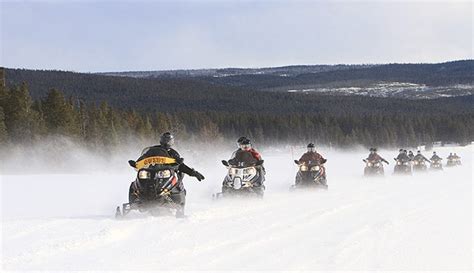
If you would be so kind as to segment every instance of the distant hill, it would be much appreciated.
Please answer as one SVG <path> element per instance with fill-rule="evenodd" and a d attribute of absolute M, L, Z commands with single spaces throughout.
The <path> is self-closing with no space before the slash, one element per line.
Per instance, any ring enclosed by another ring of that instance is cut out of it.
<path fill-rule="evenodd" d="M 380 97 L 390 97 L 414 99 L 429 99 L 442 97 L 461 96 L 474 94 L 474 60 L 465 60 L 434 64 L 395 64 L 373 65 L 330 65 L 292 66 L 250 69 L 238 68 L 164 71 L 120 72 L 103 73 L 107 75 L 140 78 L 162 78 L 197 79 L 209 83 L 238 87 L 243 87 L 256 90 L 301 93 L 314 93 L 330 95 L 358 95 Z"/>
<path fill-rule="evenodd" d="M 354 104 L 352 108 L 359 107 L 361 111 L 374 105 L 373 100 L 355 100 L 353 96 L 416 99 L 453 97 L 474 95 L 474 78 L 473 74 L 474 60 L 435 64 L 394 64 L 370 66 L 359 65 L 313 66 L 296 66 L 256 69 L 221 69 L 205 71 L 198 70 L 201 75 L 208 72 L 208 76 L 171 76 L 162 74 L 151 77 L 129 77 L 128 74 L 116 73 L 112 76 L 101 74 L 79 73 L 60 71 L 14 69 L 6 69 L 6 84 L 12 86 L 26 82 L 34 99 L 41 98 L 52 88 L 58 89 L 75 98 L 89 102 L 108 101 L 112 106 L 149 111 L 198 111 L 254 111 L 275 112 L 282 111 L 293 112 L 303 109 L 307 111 L 319 112 L 333 106 L 327 103 L 336 100 Z M 222 76 L 224 73 L 241 73 L 237 75 Z"/>
<path fill-rule="evenodd" d="M 384 75 L 392 65 L 367 68 L 359 68 L 351 70 L 340 70 L 329 72 L 322 72 L 291 77 L 283 77 L 268 75 L 246 75 L 217 78 L 211 77 L 162 77 L 144 78 L 109 76 L 97 74 L 56 71 L 16 69 L 6 69 L 6 82 L 8 86 L 18 85 L 24 82 L 28 85 L 32 97 L 36 99 L 44 97 L 49 90 L 53 88 L 61 90 L 67 95 L 79 100 L 98 103 L 106 100 L 111 106 L 148 112 L 162 111 L 166 112 L 195 111 L 254 112 L 281 113 L 308 112 L 315 113 L 334 112 L 334 105 L 344 106 L 337 111 L 354 111 L 358 113 L 363 113 L 377 111 L 397 111 L 412 112 L 414 103 L 410 103 L 395 96 L 393 100 L 377 99 L 381 96 L 352 96 L 346 93 L 328 91 L 324 92 L 299 91 L 294 89 L 289 92 L 264 92 L 269 90 L 278 91 L 279 84 L 286 84 L 290 81 L 319 79 L 323 82 L 331 83 L 330 78 L 339 79 L 338 75 L 342 74 L 348 77 L 357 78 L 354 71 L 362 71 L 358 75 L 371 75 L 367 70 L 384 67 L 378 75 Z M 455 71 L 454 67 L 460 66 L 457 79 L 458 84 L 467 82 L 473 79 L 466 76 L 465 65 L 473 62 L 455 62 L 446 64 L 442 71 L 451 71 L 446 73 L 454 78 Z M 457 111 L 466 108 L 465 99 L 452 100 L 450 105 L 442 106 L 439 110 Z M 399 70 L 412 70 L 420 71 L 419 65 L 394 65 L 405 69 L 394 69 L 401 75 L 411 75 L 407 72 L 403 72 Z M 429 103 L 425 102 L 416 103 L 416 110 L 423 109 L 432 112 L 435 101 Z M 272 82 L 268 77 L 291 79 L 280 82 Z M 238 78 L 246 84 L 236 84 L 232 82 Z M 473 97 L 472 88 L 467 90 L 469 96 Z M 433 65 L 427 65 L 427 69 L 433 69 Z M 426 78 L 429 73 L 421 72 Z M 402 85 L 397 88 L 409 88 Z M 326 88 L 330 85 L 320 85 Z M 353 90 L 354 86 L 347 89 Z M 454 79 L 449 80 L 454 83 Z"/>

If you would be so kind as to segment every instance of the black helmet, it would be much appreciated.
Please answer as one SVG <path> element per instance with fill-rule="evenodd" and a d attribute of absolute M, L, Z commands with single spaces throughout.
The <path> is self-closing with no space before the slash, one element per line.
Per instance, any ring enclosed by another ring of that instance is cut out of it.
<path fill-rule="evenodd" d="M 419 150 L 418 149 L 417 154 L 421 154 L 421 151 Z"/>
<path fill-rule="evenodd" d="M 248 139 L 247 138 L 243 139 L 240 143 L 244 145 L 250 145 L 251 143 L 252 142 Z"/>
<path fill-rule="evenodd" d="M 171 147 L 174 143 L 174 139 L 173 135 L 169 132 L 165 132 L 165 133 L 161 135 L 160 140 L 160 144 L 163 146 L 167 147 Z"/>
<path fill-rule="evenodd" d="M 309 143 L 307 146 L 307 148 L 315 148 L 315 147 L 314 143 Z"/>
<path fill-rule="evenodd" d="M 248 139 L 246 137 L 242 136 L 243 137 L 238 138 L 237 143 L 240 144 L 245 140 Z"/>
<path fill-rule="evenodd" d="M 402 153 L 403 151 L 403 149 L 399 149 L 399 153 Z"/>

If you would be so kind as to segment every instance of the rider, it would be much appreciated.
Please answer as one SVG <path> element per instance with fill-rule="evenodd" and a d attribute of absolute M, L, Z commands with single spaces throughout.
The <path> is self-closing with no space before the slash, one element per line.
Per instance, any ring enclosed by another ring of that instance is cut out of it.
<path fill-rule="evenodd" d="M 414 158 L 415 161 L 421 161 L 419 162 L 425 161 L 430 162 L 430 160 L 425 157 L 421 154 L 421 151 L 417 151 L 417 155 Z"/>
<path fill-rule="evenodd" d="M 454 158 L 453 153 L 452 154 L 451 152 L 447 158 L 448 160 L 452 160 L 456 158 L 455 157 Z"/>
<path fill-rule="evenodd" d="M 324 164 L 327 160 L 323 158 L 320 154 L 316 152 L 315 146 L 313 143 L 309 143 L 307 146 L 307 152 L 303 154 L 299 160 L 298 159 L 299 164 L 303 164 L 304 163 L 308 164 L 315 163 L 319 165 L 322 164 Z"/>
<path fill-rule="evenodd" d="M 232 155 L 231 158 L 235 158 L 236 153 L 239 151 L 246 151 L 252 154 L 252 155 L 257 161 L 262 160 L 262 158 L 260 154 L 257 150 L 252 147 L 251 142 L 248 138 L 244 137 L 241 137 L 237 140 L 238 148 Z"/>
<path fill-rule="evenodd" d="M 150 157 L 155 155 L 157 150 L 166 150 L 171 158 L 174 158 L 179 165 L 178 170 L 178 185 L 174 188 L 175 190 L 171 192 L 170 196 L 173 201 L 180 205 L 180 207 L 175 215 L 179 216 L 184 216 L 184 208 L 185 204 L 186 190 L 184 187 L 183 178 L 184 174 L 187 174 L 191 176 L 195 177 L 200 181 L 206 179 L 203 175 L 197 171 L 183 163 L 184 159 L 180 157 L 179 153 L 175 150 L 172 147 L 174 143 L 174 137 L 170 132 L 166 132 L 160 136 L 160 144 L 146 148 L 142 153 L 137 162 L 145 158 Z"/>
<path fill-rule="evenodd" d="M 407 150 L 400 149 L 399 152 L 399 154 L 396 159 L 398 161 L 402 161 L 402 162 L 406 161 L 410 161 L 410 159 L 407 154 L 406 151 Z"/>
<path fill-rule="evenodd" d="M 321 165 L 327 162 L 327 159 L 324 158 L 316 151 L 315 146 L 312 142 L 307 145 L 307 152 L 303 154 L 299 160 L 298 159 L 299 164 L 313 164 Z M 326 173 L 324 169 L 325 168 L 322 168 L 323 172 L 322 176 L 324 179 L 323 178 L 323 183 L 325 183 L 326 179 Z"/>
<path fill-rule="evenodd" d="M 415 156 L 411 150 L 410 150 L 408 154 L 408 156 L 410 159 L 410 161 L 413 161 Z"/>
<path fill-rule="evenodd" d="M 460 161 L 461 157 L 459 156 L 458 156 L 455 152 L 453 156 L 454 158 L 457 162 L 458 165 L 461 165 L 461 159 Z"/>
<path fill-rule="evenodd" d="M 371 161 L 382 161 L 388 164 L 390 163 L 379 155 L 377 153 L 377 149 L 375 148 L 370 148 L 369 150 L 370 152 L 366 160 Z"/>
<path fill-rule="evenodd" d="M 443 159 L 437 155 L 436 152 L 437 151 L 434 151 L 432 157 L 429 159 L 432 161 L 437 161 Z"/>

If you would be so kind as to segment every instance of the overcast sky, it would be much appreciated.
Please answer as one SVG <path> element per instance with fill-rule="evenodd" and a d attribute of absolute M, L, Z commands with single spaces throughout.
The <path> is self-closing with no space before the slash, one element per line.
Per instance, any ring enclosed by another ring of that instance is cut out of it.
<path fill-rule="evenodd" d="M 448 1 L 444 2 L 423 1 L 419 2 L 379 1 L 368 2 L 352 1 L 144 1 L 10 1 L 0 0 L 1 66 L 16 68 L 55 69 L 85 72 L 151 70 L 232 67 L 261 67 L 297 64 L 374 63 L 403 62 L 438 62 L 461 59 L 472 59 L 473 32 L 472 22 L 473 6 L 471 2 Z"/>

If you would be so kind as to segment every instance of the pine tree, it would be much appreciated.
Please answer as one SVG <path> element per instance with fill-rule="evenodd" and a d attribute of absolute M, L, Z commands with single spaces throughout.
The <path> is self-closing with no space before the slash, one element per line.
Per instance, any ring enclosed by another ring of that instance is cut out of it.
<path fill-rule="evenodd" d="M 4 108 L 0 107 L 0 144 L 4 144 L 7 142 L 8 138 L 8 134 L 4 120 L 5 116 L 4 115 L 3 109 Z"/>
<path fill-rule="evenodd" d="M 49 133 L 56 134 L 71 136 L 78 136 L 80 133 L 80 124 L 72 104 L 66 100 L 62 92 L 55 89 L 51 89 L 46 98 L 42 101 L 42 106 L 45 122 Z"/>
<path fill-rule="evenodd" d="M 39 113 L 32 108 L 33 102 L 28 90 L 26 84 L 22 84 L 21 86 L 16 88 L 10 92 L 8 103 L 8 108 L 9 110 L 6 115 L 5 123 L 11 139 L 13 139 L 17 142 L 28 142 L 38 138 L 41 130 L 40 126 L 41 122 Z"/>

